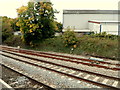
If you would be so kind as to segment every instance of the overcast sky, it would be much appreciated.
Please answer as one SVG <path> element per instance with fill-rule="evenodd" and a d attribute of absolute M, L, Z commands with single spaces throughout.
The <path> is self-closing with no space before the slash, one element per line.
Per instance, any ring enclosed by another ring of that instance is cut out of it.
<path fill-rule="evenodd" d="M 118 9 L 118 3 L 120 0 L 51 0 L 51 1 L 54 5 L 53 4 L 54 9 L 56 9 L 61 12 L 59 14 L 55 14 L 57 18 L 58 21 L 61 22 L 62 22 L 62 13 L 63 9 L 95 9 L 108 10 L 112 10 L 116 9 L 114 10 Z M 30 0 L 0 0 L 0 16 L 7 16 L 13 18 L 17 17 L 17 14 L 16 9 L 23 5 L 27 5 L 27 2 Z"/>

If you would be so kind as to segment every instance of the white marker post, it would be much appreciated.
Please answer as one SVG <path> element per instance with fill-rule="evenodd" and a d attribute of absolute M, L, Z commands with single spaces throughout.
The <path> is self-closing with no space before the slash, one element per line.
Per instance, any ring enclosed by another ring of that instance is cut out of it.
<path fill-rule="evenodd" d="M 17 46 L 18 50 L 19 53 L 20 51 L 20 46 Z"/>

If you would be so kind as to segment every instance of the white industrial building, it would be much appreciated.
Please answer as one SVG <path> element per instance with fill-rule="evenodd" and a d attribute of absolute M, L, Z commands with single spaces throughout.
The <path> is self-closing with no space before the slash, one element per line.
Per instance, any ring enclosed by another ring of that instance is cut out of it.
<path fill-rule="evenodd" d="M 15 34 L 13 35 L 22 35 L 21 31 L 17 31 L 13 33 Z"/>
<path fill-rule="evenodd" d="M 105 32 L 108 34 L 111 34 L 118 35 L 118 10 L 63 10 L 63 29 L 64 27 L 63 32 L 64 32 L 67 27 L 73 28 L 75 32 L 84 32 L 82 33 L 88 32 L 92 32 L 96 33 Z"/>

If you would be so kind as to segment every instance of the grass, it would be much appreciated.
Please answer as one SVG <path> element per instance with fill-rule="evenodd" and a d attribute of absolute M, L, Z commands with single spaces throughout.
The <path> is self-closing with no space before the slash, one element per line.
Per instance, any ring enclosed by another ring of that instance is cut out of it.
<path fill-rule="evenodd" d="M 118 56 L 118 40 L 116 39 L 113 40 L 108 38 L 90 37 L 92 36 L 82 36 L 84 37 L 79 37 L 78 40 L 77 47 L 75 48 L 74 49 L 72 53 L 72 54 L 83 55 L 89 54 L 91 55 L 95 55 L 109 57 L 114 57 L 114 58 Z M 38 42 L 36 47 L 32 47 L 23 45 L 19 37 L 13 37 L 12 40 L 10 40 L 11 38 L 6 41 L 7 43 L 5 44 L 12 46 L 16 46 L 21 45 L 21 47 L 29 49 L 37 50 L 42 51 L 51 51 L 56 52 L 67 53 L 71 53 L 71 48 L 73 47 L 65 47 L 65 43 L 64 45 L 63 40 L 61 36 L 57 37 L 51 38 L 45 40 L 41 42 Z"/>
<path fill-rule="evenodd" d="M 72 53 L 72 54 L 83 55 L 89 54 L 92 55 L 96 55 L 108 57 L 117 57 L 118 53 L 118 40 L 116 39 L 114 40 L 102 38 L 97 37 L 95 38 L 88 36 L 83 36 L 85 37 L 81 37 L 80 36 L 79 41 L 77 44 L 77 48 L 74 48 L 73 52 Z M 71 53 L 71 48 L 73 47 L 65 47 L 65 45 L 64 45 L 62 37 L 57 37 L 53 38 L 47 39 L 43 41 L 38 43 L 37 47 L 26 47 L 24 48 L 30 49 L 42 51 L 51 51 L 56 52 L 67 53 Z"/>

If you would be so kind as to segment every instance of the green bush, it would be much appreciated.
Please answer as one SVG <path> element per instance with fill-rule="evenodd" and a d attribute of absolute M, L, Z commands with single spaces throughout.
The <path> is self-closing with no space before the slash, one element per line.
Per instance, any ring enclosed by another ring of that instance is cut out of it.
<path fill-rule="evenodd" d="M 76 36 L 75 35 L 74 31 L 73 31 L 69 28 L 68 27 L 67 31 L 64 32 L 63 37 L 63 41 L 66 47 L 67 46 L 73 46 L 77 44 L 78 40 Z"/>
<path fill-rule="evenodd" d="M 21 36 L 16 36 L 12 35 L 12 36 L 6 39 L 3 43 L 4 44 L 5 44 L 9 46 L 23 46 L 23 43 L 21 39 Z"/>
<path fill-rule="evenodd" d="M 118 35 L 107 34 L 106 32 L 102 32 L 102 33 L 93 34 L 89 35 L 94 38 L 97 37 L 101 38 L 102 39 L 109 39 L 114 40 L 118 39 Z"/>

